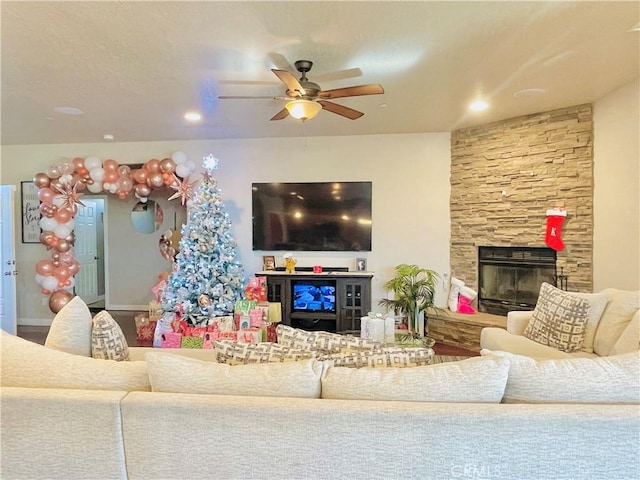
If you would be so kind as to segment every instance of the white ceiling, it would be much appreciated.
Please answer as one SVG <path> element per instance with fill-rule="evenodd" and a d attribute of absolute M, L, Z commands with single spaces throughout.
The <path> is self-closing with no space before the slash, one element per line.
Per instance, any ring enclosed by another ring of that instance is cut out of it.
<path fill-rule="evenodd" d="M 79 143 L 103 141 L 103 134 L 113 134 L 117 142 L 233 138 L 344 135 L 451 131 L 461 127 L 593 101 L 639 76 L 640 33 L 627 31 L 640 21 L 640 1 L 563 2 L 366 2 L 213 2 L 127 2 L 35 2 L 1 1 L 2 66 L 2 144 Z M 334 100 L 366 113 L 355 122 L 325 111 L 304 124 L 289 117 L 280 121 L 268 121 L 285 103 L 274 99 L 218 100 L 218 95 L 283 95 L 285 89 L 269 68 L 289 69 L 298 58 L 315 62 L 308 77 L 326 89 L 370 83 L 382 83 L 386 94 Z M 479 96 L 491 103 L 485 112 L 471 114 L 467 106 Z M 181 116 L 190 109 L 202 112 L 203 119 L 198 125 L 188 125 Z M 547 90 L 543 96 L 516 98 L 514 92 L 533 87 Z M 62 115 L 53 110 L 60 106 L 73 106 L 86 112 L 79 116 Z M 339 79 L 341 71 L 359 68 L 362 75 Z"/>

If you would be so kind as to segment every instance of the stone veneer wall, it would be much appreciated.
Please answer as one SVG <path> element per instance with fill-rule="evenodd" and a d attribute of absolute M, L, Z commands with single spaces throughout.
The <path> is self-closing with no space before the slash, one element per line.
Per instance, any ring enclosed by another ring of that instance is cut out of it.
<path fill-rule="evenodd" d="M 592 106 L 586 104 L 453 131 L 451 139 L 451 273 L 477 291 L 478 264 L 477 255 L 478 246 L 522 246 L 545 247 L 546 209 L 562 206 L 567 212 L 561 237 L 565 244 L 565 249 L 557 253 L 557 265 L 568 277 L 568 290 L 588 292 L 592 291 L 593 209 L 593 151 Z"/>

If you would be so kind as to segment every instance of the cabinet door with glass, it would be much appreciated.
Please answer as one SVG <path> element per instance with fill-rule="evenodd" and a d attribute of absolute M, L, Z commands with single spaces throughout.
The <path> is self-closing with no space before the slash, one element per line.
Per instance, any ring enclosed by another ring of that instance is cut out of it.
<path fill-rule="evenodd" d="M 337 323 L 337 331 L 344 332 L 360 331 L 361 325 L 361 317 L 366 316 L 371 307 L 370 290 L 371 278 L 349 278 L 347 279 L 338 279 L 337 286 L 338 304 L 340 308 L 338 312 Z"/>

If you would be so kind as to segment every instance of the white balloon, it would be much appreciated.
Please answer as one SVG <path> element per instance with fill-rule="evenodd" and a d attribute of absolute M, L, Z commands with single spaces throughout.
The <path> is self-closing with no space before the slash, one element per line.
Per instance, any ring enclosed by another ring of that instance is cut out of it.
<path fill-rule="evenodd" d="M 40 285 L 42 285 L 42 283 L 46 277 L 43 275 L 36 273 L 35 278 L 36 283 Z"/>
<path fill-rule="evenodd" d="M 171 157 L 173 161 L 177 164 L 182 164 L 186 162 L 187 158 L 185 153 L 181 151 L 176 151 Z"/>
<path fill-rule="evenodd" d="M 71 234 L 72 230 L 73 229 L 69 228 L 66 224 L 59 224 L 53 229 L 53 233 L 59 238 L 63 239 Z"/>
<path fill-rule="evenodd" d="M 110 186 L 108 190 L 110 193 L 114 194 L 116 193 L 118 189 L 118 185 L 114 183 L 115 184 L 110 184 Z"/>
<path fill-rule="evenodd" d="M 196 168 L 196 166 L 195 162 L 191 161 L 187 161 L 186 164 L 192 173 Z"/>
<path fill-rule="evenodd" d="M 105 172 L 103 168 L 101 167 L 95 167 L 97 168 L 90 169 L 89 173 L 94 182 L 101 182 L 104 180 Z"/>
<path fill-rule="evenodd" d="M 45 290 L 54 291 L 58 289 L 58 283 L 59 283 L 56 277 L 52 276 L 46 276 L 42 283 L 42 286 Z"/>
<path fill-rule="evenodd" d="M 72 231 L 75 227 L 75 220 L 76 219 L 72 218 L 70 220 L 65 223 L 65 225 L 71 229 Z"/>
<path fill-rule="evenodd" d="M 72 182 L 73 178 L 74 177 L 70 174 L 63 174 L 59 179 L 60 182 L 65 184 L 69 184 Z"/>
<path fill-rule="evenodd" d="M 181 177 L 184 178 L 188 177 L 190 173 L 190 171 L 187 165 L 185 164 L 178 164 L 176 167 L 176 174 Z"/>
<path fill-rule="evenodd" d="M 102 163 L 102 161 L 97 157 L 92 156 L 86 158 L 84 163 L 85 167 L 89 170 L 91 170 L 98 167 L 101 167 Z"/>
<path fill-rule="evenodd" d="M 95 183 L 88 185 L 87 184 L 87 189 L 92 193 L 98 193 L 102 191 L 102 184 L 99 182 L 95 182 Z"/>
<path fill-rule="evenodd" d="M 108 182 L 104 182 L 102 186 L 105 191 L 109 191 L 111 187 L 112 184 Z"/>
<path fill-rule="evenodd" d="M 53 231 L 58 225 L 56 218 L 42 217 L 39 222 L 39 225 L 42 230 L 47 231 Z"/>

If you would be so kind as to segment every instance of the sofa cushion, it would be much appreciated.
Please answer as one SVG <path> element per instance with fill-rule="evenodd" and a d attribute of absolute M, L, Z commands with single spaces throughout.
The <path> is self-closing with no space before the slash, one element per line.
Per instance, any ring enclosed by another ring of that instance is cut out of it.
<path fill-rule="evenodd" d="M 538 343 L 552 347 L 565 352 L 570 352 L 580 349 L 584 341 L 589 310 L 589 302 L 559 289 L 545 282 L 541 285 L 539 297 L 533 312 L 531 319 L 524 332 L 524 336 Z"/>
<path fill-rule="evenodd" d="M 290 347 L 308 349 L 324 353 L 337 353 L 341 351 L 353 351 L 379 349 L 384 345 L 376 341 L 322 331 L 308 331 L 291 327 L 286 325 L 280 324 L 276 329 L 278 343 Z"/>
<path fill-rule="evenodd" d="M 80 297 L 76 296 L 67 303 L 55 316 L 52 322 L 47 336 L 44 345 L 49 348 L 87 357 L 91 357 L 91 345 L 92 315 L 84 301 Z"/>
<path fill-rule="evenodd" d="M 502 352 L 481 351 L 483 356 L 507 358 L 510 363 L 509 373 L 504 396 L 504 403 L 626 403 L 638 404 L 640 400 L 640 352 L 610 357 L 556 359 L 539 361 L 529 357 Z"/>
<path fill-rule="evenodd" d="M 240 343 L 232 341 L 219 340 L 214 342 L 214 347 L 216 359 L 219 363 L 226 363 L 232 365 L 255 363 L 280 362 L 303 360 L 315 357 L 316 353 L 310 350 L 289 347 L 275 343 L 265 342 L 253 344 L 244 343 Z"/>
<path fill-rule="evenodd" d="M 607 356 L 635 314 L 640 308 L 640 291 L 626 291 L 614 289 L 606 289 L 600 292 L 608 296 L 609 302 L 604 312 L 597 328 L 594 340 L 594 352 L 601 356 Z"/>
<path fill-rule="evenodd" d="M 120 361 L 129 360 L 129 348 L 125 337 L 119 325 L 112 317 L 109 313 L 103 310 L 94 316 L 92 321 L 93 325 L 91 337 L 92 358 Z"/>
<path fill-rule="evenodd" d="M 610 355 L 619 355 L 640 350 L 640 310 L 638 310 L 610 351 Z"/>
<path fill-rule="evenodd" d="M 506 359 L 483 357 L 473 357 L 465 360 L 411 368 L 360 368 L 328 367 L 322 378 L 322 398 L 331 399 L 374 400 L 397 400 L 423 402 L 448 402 L 499 403 L 502 399 L 508 375 L 509 363 Z"/>
<path fill-rule="evenodd" d="M 231 366 L 226 364 L 206 362 L 191 358 L 159 352 L 146 354 L 146 358 L 152 390 L 157 392 L 260 396 L 285 397 L 320 398 L 320 378 L 323 368 L 323 363 L 312 359 L 297 362 L 252 364 Z"/>
<path fill-rule="evenodd" d="M 118 362 L 110 360 L 101 360 L 51 349 L 14 336 L 2 331 L 0 345 L 2 363 L 1 380 L 3 386 L 38 388 L 56 388 L 97 390 L 150 391 L 150 386 L 146 362 Z"/>
<path fill-rule="evenodd" d="M 321 360 L 328 360 L 332 366 L 339 367 L 360 368 L 364 367 L 385 368 L 398 367 L 396 368 L 423 366 L 432 364 L 434 352 L 431 348 L 411 348 L 387 347 L 379 350 L 344 352 L 339 353 L 325 354 L 318 357 Z"/>

